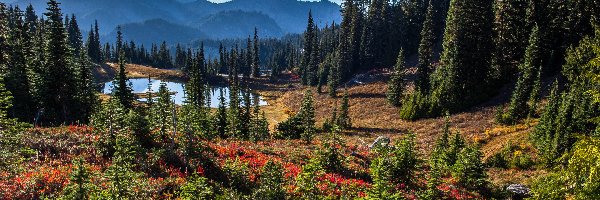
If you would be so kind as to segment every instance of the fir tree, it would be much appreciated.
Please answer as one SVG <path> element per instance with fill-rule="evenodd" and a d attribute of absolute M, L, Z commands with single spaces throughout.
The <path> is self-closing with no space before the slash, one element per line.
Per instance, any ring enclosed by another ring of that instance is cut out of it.
<path fill-rule="evenodd" d="M 69 178 L 70 182 L 64 189 L 64 195 L 62 199 L 69 200 L 75 200 L 90 199 L 90 195 L 94 190 L 94 186 L 90 180 L 90 173 L 84 163 L 84 160 L 80 158 L 81 159 L 75 159 L 73 163 L 75 167 L 71 173 Z"/>
<path fill-rule="evenodd" d="M 40 92 L 41 106 L 44 110 L 45 120 L 51 123 L 56 124 L 73 121 L 75 117 L 73 114 L 72 105 L 76 91 L 72 90 L 75 86 L 72 56 L 69 49 L 68 39 L 64 25 L 61 11 L 59 4 L 56 0 L 49 0 L 46 15 L 47 19 L 46 21 L 47 27 L 45 49 L 45 74 L 41 75 L 43 84 Z"/>
<path fill-rule="evenodd" d="M 215 120 L 215 127 L 216 131 L 221 138 L 225 138 L 227 137 L 226 132 L 227 134 L 227 122 L 228 124 L 227 117 L 227 111 L 225 103 L 224 91 L 221 89 L 219 89 L 219 105 L 216 113 L 214 114 L 217 116 L 213 117 Z"/>
<path fill-rule="evenodd" d="M 302 139 L 309 144 L 312 140 L 316 132 L 315 125 L 315 113 L 314 109 L 312 93 L 311 90 L 306 90 L 304 94 L 304 96 L 302 104 L 300 110 L 297 115 L 301 118 L 303 131 L 301 135 Z"/>
<path fill-rule="evenodd" d="M 521 73 L 518 80 L 509 105 L 508 110 L 502 117 L 501 122 L 509 124 L 512 124 L 525 117 L 531 112 L 532 108 L 528 104 L 528 99 L 536 93 L 533 89 L 539 73 L 538 71 L 541 67 L 542 63 L 540 51 L 540 35 L 538 27 L 534 27 L 531 34 L 529 42 L 530 43 L 526 51 L 525 59 L 520 68 Z"/>
<path fill-rule="evenodd" d="M 403 103 L 401 101 L 403 96 L 405 84 L 404 77 L 404 70 L 405 66 L 404 55 L 404 51 L 401 49 L 398 55 L 397 62 L 392 73 L 392 75 L 390 81 L 389 80 L 388 85 L 387 98 L 388 102 L 394 106 L 399 106 Z"/>
<path fill-rule="evenodd" d="M 164 144 L 169 144 L 170 141 L 172 141 L 172 137 L 168 136 L 170 131 L 175 128 L 173 123 L 175 119 L 173 114 L 174 104 L 171 98 L 171 95 L 165 83 L 161 82 L 159 89 L 157 93 L 157 99 L 152 108 L 153 117 L 150 121 L 152 129 L 158 131 L 160 138 L 157 138 Z"/>
<path fill-rule="evenodd" d="M 429 77 L 430 73 L 429 70 L 433 55 L 433 51 L 435 39 L 434 26 L 434 15 L 436 11 L 434 7 L 433 0 L 430 0 L 427 10 L 427 14 L 425 19 L 421 33 L 421 40 L 418 51 L 419 57 L 419 63 L 417 67 L 417 80 L 415 80 L 415 85 L 417 89 L 423 92 L 429 92 Z"/>
<path fill-rule="evenodd" d="M 348 91 L 346 90 L 343 97 L 342 102 L 340 109 L 340 113 L 338 118 L 334 119 L 336 120 L 337 127 L 338 126 L 343 129 L 348 129 L 352 127 L 351 119 L 349 115 L 349 102 Z"/>
<path fill-rule="evenodd" d="M 255 77 L 259 77 L 260 75 L 260 62 L 259 58 L 260 54 L 259 49 L 259 44 L 258 31 L 256 27 L 255 26 L 253 43 L 252 58 L 252 76 Z"/>
<path fill-rule="evenodd" d="M 445 110 L 452 112 L 456 112 L 480 102 L 489 96 L 487 80 L 487 76 L 490 71 L 490 61 L 492 42 L 492 2 L 489 0 L 474 0 L 458 1 L 454 0 L 451 3 L 444 40 L 444 49 L 441 60 L 442 66 L 438 68 L 434 78 L 431 93 L 432 115 L 438 115 Z"/>
<path fill-rule="evenodd" d="M 502 81 L 510 80 L 518 70 L 517 68 L 518 64 L 524 56 L 527 39 L 528 32 L 526 21 L 527 0 L 505 0 L 503 1 L 497 1 L 495 5 L 495 10 L 496 14 L 494 26 L 494 31 L 496 35 L 495 40 L 496 47 L 492 61 L 495 73 L 497 77 L 493 77 Z"/>
<path fill-rule="evenodd" d="M 129 80 L 126 73 L 124 53 L 122 51 L 119 56 L 119 71 L 113 83 L 114 89 L 113 87 L 112 95 L 127 109 L 133 108 L 133 102 L 135 99 Z"/>

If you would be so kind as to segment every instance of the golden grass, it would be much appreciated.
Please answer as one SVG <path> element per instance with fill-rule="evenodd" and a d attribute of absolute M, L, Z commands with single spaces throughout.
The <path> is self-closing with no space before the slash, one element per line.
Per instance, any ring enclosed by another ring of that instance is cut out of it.
<path fill-rule="evenodd" d="M 423 119 L 415 121 L 407 121 L 400 119 L 399 109 L 388 104 L 386 98 L 387 85 L 384 79 L 373 82 L 347 88 L 350 99 L 350 116 L 352 120 L 353 128 L 344 132 L 344 139 L 350 144 L 364 146 L 372 142 L 379 136 L 383 135 L 391 138 L 392 142 L 401 138 L 406 134 L 411 132 L 416 134 L 418 149 L 426 157 L 431 151 L 434 143 L 441 133 L 445 122 L 444 118 Z M 451 115 L 449 120 L 452 132 L 459 132 L 470 141 L 480 143 L 484 159 L 500 151 L 508 144 L 520 145 L 526 152 L 534 157 L 534 150 L 528 139 L 529 133 L 537 122 L 532 120 L 527 125 L 523 124 L 512 126 L 501 126 L 495 123 L 496 106 L 482 106 L 460 113 Z M 308 88 L 293 82 L 293 88 L 288 88 L 286 84 L 269 84 L 263 79 L 260 84 L 270 86 L 259 89 L 260 93 L 268 97 L 269 106 L 263 107 L 273 128 L 275 124 L 271 123 L 283 121 L 292 113 L 297 112 L 300 107 L 304 92 Z M 513 183 L 527 183 L 532 178 L 545 172 L 537 170 L 515 170 L 491 169 L 489 173 L 491 181 L 496 184 Z M 326 119 L 330 118 L 332 112 L 335 107 L 339 107 L 343 90 L 338 91 L 338 98 L 330 98 L 326 92 L 318 94 L 316 88 L 309 88 L 313 91 L 317 126 L 321 125 Z"/>

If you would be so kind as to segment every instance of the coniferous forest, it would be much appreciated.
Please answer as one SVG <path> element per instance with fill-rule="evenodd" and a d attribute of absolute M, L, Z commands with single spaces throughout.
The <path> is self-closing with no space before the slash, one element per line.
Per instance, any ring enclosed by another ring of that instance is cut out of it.
<path fill-rule="evenodd" d="M 323 21 L 322 14 L 307 10 L 305 32 L 288 33 L 281 37 L 261 37 L 261 27 L 255 27 L 247 37 L 219 39 L 204 38 L 183 43 L 169 43 L 159 37 L 151 44 L 126 39 L 124 29 L 115 26 L 114 38 L 108 38 L 100 19 L 91 24 L 79 24 L 76 14 L 65 13 L 60 0 L 46 0 L 46 8 L 20 7 L 15 3 L 0 3 L 0 199 L 587 199 L 600 199 L 600 2 L 595 0 L 343 0 L 339 5 L 341 21 Z"/>

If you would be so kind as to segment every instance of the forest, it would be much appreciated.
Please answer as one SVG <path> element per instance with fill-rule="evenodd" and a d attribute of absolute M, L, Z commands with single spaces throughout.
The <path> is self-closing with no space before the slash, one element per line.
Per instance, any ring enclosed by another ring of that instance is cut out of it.
<path fill-rule="evenodd" d="M 344 0 L 340 6 L 342 21 L 323 23 L 314 21 L 312 11 L 306 11 L 307 22 L 304 33 L 262 38 L 258 27 L 247 38 L 209 39 L 173 44 L 158 39 L 148 47 L 134 40 L 126 41 L 119 25 L 115 39 L 101 38 L 102 21 L 79 26 L 76 15 L 62 13 L 60 0 L 48 0 L 44 13 L 37 13 L 31 4 L 23 10 L 17 6 L 0 2 L 0 199 L 426 199 L 600 199 L 600 13 L 600 2 L 596 0 Z M 169 83 L 182 84 L 183 103 L 176 103 L 177 93 Z M 147 87 L 132 84 L 133 79 L 148 79 Z M 154 79 L 163 81 L 156 85 L 151 84 Z"/>

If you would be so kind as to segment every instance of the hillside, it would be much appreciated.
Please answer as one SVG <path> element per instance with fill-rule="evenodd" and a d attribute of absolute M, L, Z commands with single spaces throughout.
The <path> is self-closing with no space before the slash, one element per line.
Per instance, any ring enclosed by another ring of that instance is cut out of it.
<path fill-rule="evenodd" d="M 214 33 L 212 27 L 197 27 L 202 23 L 215 23 L 232 20 L 230 18 L 243 19 L 249 17 L 255 21 L 247 25 L 250 29 L 245 26 L 237 27 L 238 31 L 233 31 L 235 37 L 247 37 L 246 32 L 252 31 L 255 25 L 271 36 L 280 36 L 286 33 L 301 33 L 305 26 L 307 13 L 311 10 L 318 25 L 323 26 L 334 21 L 341 22 L 340 5 L 328 1 L 316 2 L 310 2 L 291 0 L 270 0 L 266 2 L 262 0 L 235 0 L 224 3 L 212 3 L 206 0 L 183 2 L 171 0 L 120 1 L 116 0 L 61 0 L 63 13 L 68 14 L 75 14 L 83 31 L 89 31 L 88 27 L 98 19 L 101 35 L 105 35 L 104 42 L 115 42 L 111 34 L 118 25 L 131 24 L 139 24 L 141 29 L 132 29 L 124 31 L 124 35 L 145 35 L 148 29 L 157 28 L 155 24 L 148 24 L 148 20 L 160 19 L 175 25 L 196 29 L 200 29 L 208 35 L 217 36 L 226 30 L 216 28 Z M 180 33 L 175 30 L 168 32 L 159 32 L 151 36 L 155 40 L 187 41 L 198 38 L 200 36 L 189 37 L 180 39 L 185 36 L 174 36 Z M 31 3 L 39 14 L 45 12 L 46 0 L 18 0 L 13 3 L 23 9 Z M 262 13 L 266 16 L 257 16 L 254 12 Z M 206 19 L 212 19 L 212 22 L 206 22 Z M 225 12 L 229 15 L 218 14 Z M 236 12 L 238 9 L 245 12 Z"/>

